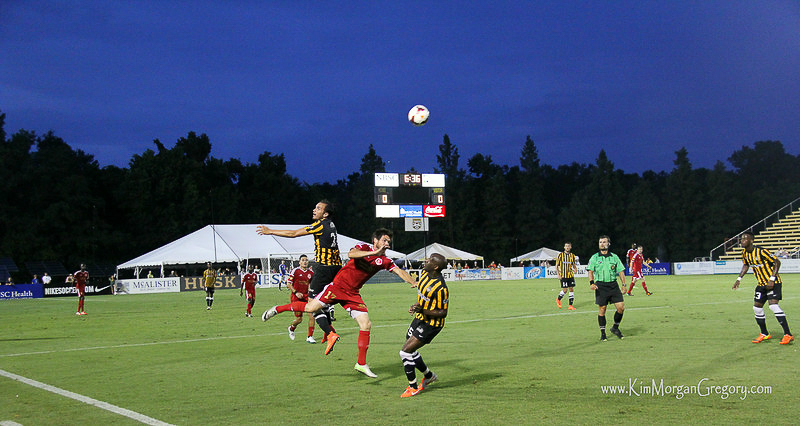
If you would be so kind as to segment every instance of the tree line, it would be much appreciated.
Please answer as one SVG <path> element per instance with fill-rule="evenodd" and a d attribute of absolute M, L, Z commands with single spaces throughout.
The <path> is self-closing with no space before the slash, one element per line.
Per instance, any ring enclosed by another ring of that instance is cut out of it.
<path fill-rule="evenodd" d="M 612 238 L 612 251 L 623 252 L 633 242 L 645 245 L 646 255 L 669 261 L 689 261 L 698 256 L 707 256 L 709 250 L 800 195 L 800 157 L 787 153 L 781 141 L 759 141 L 736 150 L 727 158 L 730 169 L 719 159 L 712 169 L 693 168 L 686 148 L 676 151 L 672 171 L 626 173 L 615 166 L 602 149 L 593 164 L 546 165 L 541 163 L 535 142 L 528 136 L 520 145 L 519 165 L 495 164 L 490 154 L 478 153 L 463 162 L 458 148 L 445 133 L 438 148 L 436 173 L 446 174 L 446 218 L 432 218 L 429 233 L 404 232 L 402 220 L 374 218 L 373 173 L 387 171 L 385 162 L 371 144 L 362 158 L 360 168 L 339 181 L 310 184 L 288 174 L 283 153 L 262 152 L 255 163 L 213 158 L 210 137 L 190 131 L 169 148 L 156 138 L 153 148 L 132 156 L 127 167 L 100 166 L 91 154 L 73 148 L 55 134 L 21 130 L 9 135 L 5 132 L 5 114 L 0 114 L 0 237 L 0 256 L 11 256 L 19 266 L 30 260 L 59 260 L 69 268 L 84 262 L 119 264 L 209 224 L 258 223 L 308 224 L 313 205 L 323 197 L 336 205 L 335 223 L 342 234 L 367 241 L 373 229 L 382 226 L 395 230 L 395 250 L 408 253 L 434 241 L 481 255 L 489 262 L 508 264 L 508 259 L 542 246 L 560 249 L 565 241 L 571 241 L 575 252 L 586 260 L 596 249 L 598 235 L 607 234 Z"/>

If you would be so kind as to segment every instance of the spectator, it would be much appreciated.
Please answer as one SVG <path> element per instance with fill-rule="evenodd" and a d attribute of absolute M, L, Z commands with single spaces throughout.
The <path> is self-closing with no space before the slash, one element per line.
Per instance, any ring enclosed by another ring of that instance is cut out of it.
<path fill-rule="evenodd" d="M 74 285 L 75 283 L 75 279 L 73 274 L 71 273 L 66 277 L 65 282 L 65 283 L 69 285 L 70 287 Z"/>
<path fill-rule="evenodd" d="M 45 285 L 49 285 L 52 279 L 52 277 L 46 272 L 45 272 L 42 277 L 42 283 Z"/>
<path fill-rule="evenodd" d="M 178 275 L 175 270 L 172 270 L 170 273 L 170 277 L 178 277 Z"/>
<path fill-rule="evenodd" d="M 154 278 L 154 276 L 151 271 L 152 270 L 148 270 L 147 273 L 147 278 L 149 279 Z"/>
<path fill-rule="evenodd" d="M 37 274 L 34 274 L 32 279 L 31 284 L 41 284 L 41 281 L 39 279 Z"/>
<path fill-rule="evenodd" d="M 9 276 L 5 284 L 6 285 L 15 285 L 11 276 Z"/>

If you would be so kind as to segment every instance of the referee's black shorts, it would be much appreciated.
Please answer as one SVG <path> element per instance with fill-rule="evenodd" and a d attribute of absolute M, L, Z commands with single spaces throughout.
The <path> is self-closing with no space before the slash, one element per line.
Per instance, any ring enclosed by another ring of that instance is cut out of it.
<path fill-rule="evenodd" d="M 342 267 L 341 265 L 326 265 L 315 263 L 313 267 L 314 275 L 309 286 L 309 299 L 316 297 L 316 295 L 320 293 L 325 286 L 331 283 L 336 275 Z"/>
<path fill-rule="evenodd" d="M 617 303 L 625 301 L 619 286 L 616 281 L 613 282 L 594 282 L 597 286 L 597 290 L 595 290 L 596 302 L 597 306 L 605 306 L 611 303 Z"/>

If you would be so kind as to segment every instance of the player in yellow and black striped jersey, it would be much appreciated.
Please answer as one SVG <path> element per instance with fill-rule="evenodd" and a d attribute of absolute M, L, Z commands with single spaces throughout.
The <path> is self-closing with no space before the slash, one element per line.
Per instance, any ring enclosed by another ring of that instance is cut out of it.
<path fill-rule="evenodd" d="M 275 230 L 261 224 L 256 231 L 261 235 L 273 235 L 290 238 L 313 234 L 315 245 L 315 256 L 314 275 L 310 284 L 308 295 L 310 300 L 315 297 L 326 285 L 331 283 L 336 275 L 342 267 L 341 257 L 338 245 L 338 235 L 335 225 L 331 219 L 333 215 L 333 205 L 327 200 L 323 199 L 316 204 L 312 212 L 313 224 L 294 230 Z M 331 329 L 330 322 L 335 320 L 333 316 L 333 307 L 331 306 L 327 311 L 323 310 L 314 313 L 315 319 L 323 330 Z M 325 343 L 327 335 L 322 339 Z"/>
<path fill-rule="evenodd" d="M 556 258 L 556 266 L 557 274 L 561 284 L 561 290 L 556 301 L 558 308 L 561 308 L 561 300 L 566 293 L 565 289 L 567 289 L 569 293 L 569 310 L 577 310 L 574 306 L 574 290 L 575 282 L 574 277 L 577 270 L 577 263 L 575 255 L 571 251 L 572 246 L 570 242 L 566 242 L 564 246 L 564 251 L 558 254 Z"/>
<path fill-rule="evenodd" d="M 203 272 L 205 290 L 206 292 L 207 310 L 211 310 L 213 303 L 214 299 L 215 283 L 217 276 L 217 271 L 213 267 L 211 262 L 207 262 L 207 269 Z"/>
<path fill-rule="evenodd" d="M 787 344 L 794 340 L 793 336 L 789 329 L 785 314 L 779 306 L 779 302 L 782 298 L 782 282 L 778 273 L 781 265 L 781 261 L 764 248 L 754 245 L 754 235 L 750 232 L 744 232 L 741 237 L 743 267 L 732 289 L 736 290 L 747 271 L 752 267 L 757 280 L 754 297 L 754 309 L 756 321 L 760 328 L 761 333 L 752 343 L 760 343 L 771 338 L 766 326 L 765 314 L 763 308 L 764 303 L 768 301 L 770 310 L 774 313 L 777 320 L 784 330 L 784 336 L 779 344 Z"/>
<path fill-rule="evenodd" d="M 418 292 L 417 303 L 411 306 L 408 312 L 415 316 L 407 332 L 407 339 L 401 351 L 399 352 L 409 384 L 401 397 L 409 397 L 417 394 L 430 384 L 437 380 L 438 376 L 428 369 L 417 350 L 430 342 L 443 328 L 449 305 L 449 291 L 441 272 L 446 266 L 446 259 L 440 253 L 433 253 L 425 264 L 417 288 Z M 417 368 L 423 373 L 424 379 L 421 384 L 417 384 L 416 373 Z"/>

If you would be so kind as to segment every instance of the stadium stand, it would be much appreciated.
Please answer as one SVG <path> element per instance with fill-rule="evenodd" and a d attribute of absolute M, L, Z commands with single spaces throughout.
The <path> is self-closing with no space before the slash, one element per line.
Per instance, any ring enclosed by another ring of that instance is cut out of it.
<path fill-rule="evenodd" d="M 0 259 L 0 282 L 6 282 L 11 273 L 18 272 L 19 270 L 12 258 L 3 255 Z"/>
<path fill-rule="evenodd" d="M 800 254 L 800 208 L 767 226 L 759 232 L 751 231 L 755 233 L 755 244 L 763 247 L 774 253 L 782 252 L 791 257 L 798 257 Z M 741 256 L 741 247 L 738 241 L 740 234 L 726 242 L 727 250 L 719 256 L 717 260 L 738 260 Z M 712 249 L 712 259 L 714 252 Z"/>
<path fill-rule="evenodd" d="M 35 274 L 41 277 L 46 271 L 51 276 L 67 276 L 69 272 L 60 261 L 45 260 L 47 261 L 31 261 L 25 262 L 26 268 L 30 274 Z"/>

